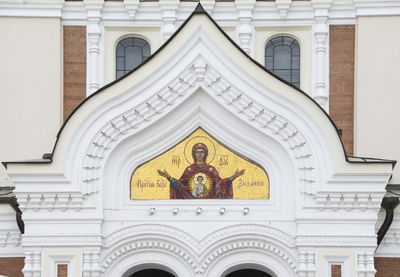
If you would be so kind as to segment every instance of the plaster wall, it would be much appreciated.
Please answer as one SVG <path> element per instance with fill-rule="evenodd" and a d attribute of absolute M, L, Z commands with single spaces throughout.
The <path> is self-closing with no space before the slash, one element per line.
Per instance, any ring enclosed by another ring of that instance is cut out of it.
<path fill-rule="evenodd" d="M 2 41 L 8 43 L 0 43 L 0 100 L 0 161 L 40 158 L 43 153 L 51 152 L 62 119 L 61 98 L 61 36 L 60 19 L 52 18 L 16 18 L 0 17 L 0 37 Z"/>
<path fill-rule="evenodd" d="M 396 119 L 400 118 L 400 111 L 397 104 L 400 103 L 400 97 L 398 85 L 398 66 L 400 63 L 400 52 L 399 48 L 400 40 L 400 35 L 398 31 L 400 28 L 400 17 L 396 16 L 388 16 L 386 17 L 359 17 L 356 32 L 356 59 L 355 100 L 355 154 L 358 156 L 368 156 L 400 160 L 400 148 L 397 146 L 400 139 L 400 129 Z M 396 184 L 400 184 L 400 167 L 396 167 L 390 183 Z"/>

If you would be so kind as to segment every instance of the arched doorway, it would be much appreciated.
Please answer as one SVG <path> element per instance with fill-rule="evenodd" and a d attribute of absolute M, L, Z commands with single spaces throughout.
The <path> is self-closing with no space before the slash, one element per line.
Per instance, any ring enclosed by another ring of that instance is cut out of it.
<path fill-rule="evenodd" d="M 144 269 L 146 270 L 141 270 L 130 275 L 129 277 L 175 277 L 174 275 L 170 273 L 163 270 L 155 269 Z"/>
<path fill-rule="evenodd" d="M 272 276 L 262 271 L 253 269 L 241 269 L 228 274 L 226 277 L 272 277 Z"/>

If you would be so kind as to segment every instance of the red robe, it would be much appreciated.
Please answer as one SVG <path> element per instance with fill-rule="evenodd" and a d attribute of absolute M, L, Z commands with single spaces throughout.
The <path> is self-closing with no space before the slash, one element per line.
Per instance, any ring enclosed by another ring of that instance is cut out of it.
<path fill-rule="evenodd" d="M 232 180 L 229 178 L 221 179 L 217 170 L 213 166 L 206 164 L 202 167 L 198 167 L 194 164 L 193 164 L 186 168 L 179 180 L 172 178 L 169 179 L 171 185 L 170 190 L 170 199 L 213 199 L 217 198 L 224 199 L 232 199 L 233 197 Z M 212 181 L 212 186 L 210 191 L 208 195 L 202 198 L 198 198 L 193 195 L 192 194 L 189 188 L 189 180 L 196 174 L 201 172 L 208 176 Z"/>

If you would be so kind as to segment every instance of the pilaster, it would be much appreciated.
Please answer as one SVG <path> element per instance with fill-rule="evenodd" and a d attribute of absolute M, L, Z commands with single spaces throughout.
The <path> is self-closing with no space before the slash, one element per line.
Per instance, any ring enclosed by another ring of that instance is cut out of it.
<path fill-rule="evenodd" d="M 82 272 L 82 276 L 85 277 L 97 277 L 101 275 L 100 260 L 99 248 L 94 250 L 88 250 L 83 252 L 82 259 L 82 265 L 83 263 Z"/>
<path fill-rule="evenodd" d="M 176 30 L 177 10 L 179 6 L 179 0 L 161 0 L 159 1 L 162 12 L 162 20 L 163 24 L 162 31 L 162 42 L 163 42 L 167 41 Z"/>
<path fill-rule="evenodd" d="M 316 269 L 315 264 L 315 250 L 313 249 L 299 249 L 299 262 L 298 266 L 297 275 L 299 277 L 316 277 L 315 273 Z"/>
<path fill-rule="evenodd" d="M 313 98 L 325 111 L 329 112 L 329 88 L 327 80 L 327 77 L 329 73 L 329 51 L 328 47 L 329 43 L 328 39 L 329 35 L 328 13 L 331 5 L 330 3 L 313 3 L 314 11 L 314 18 L 313 35 L 314 45 L 313 50 L 314 54 L 313 79 L 313 85 L 312 94 Z"/>
<path fill-rule="evenodd" d="M 87 41 L 88 45 L 87 49 L 87 81 L 88 79 L 87 96 L 88 96 L 100 88 L 99 75 L 99 68 L 100 46 L 100 40 L 102 33 L 100 23 L 102 16 L 101 11 L 104 5 L 103 1 L 85 0 L 84 3 L 86 8 L 87 16 Z"/>
<path fill-rule="evenodd" d="M 41 275 L 41 252 L 42 251 L 34 249 L 36 250 L 26 250 L 25 253 L 25 265 L 22 271 L 24 275 L 24 277 L 40 277 Z"/>
<path fill-rule="evenodd" d="M 253 11 L 255 7 L 255 0 L 243 0 L 239 1 L 235 1 L 235 3 L 238 13 L 239 25 L 237 30 L 238 34 L 239 43 L 242 49 L 248 54 L 253 55 L 254 50 L 252 50 L 253 28 L 251 25 Z"/>
<path fill-rule="evenodd" d="M 374 267 L 374 250 L 370 250 L 372 251 L 360 252 L 359 252 L 357 256 L 358 256 L 357 267 L 358 277 L 374 277 L 376 272 L 375 268 Z"/>

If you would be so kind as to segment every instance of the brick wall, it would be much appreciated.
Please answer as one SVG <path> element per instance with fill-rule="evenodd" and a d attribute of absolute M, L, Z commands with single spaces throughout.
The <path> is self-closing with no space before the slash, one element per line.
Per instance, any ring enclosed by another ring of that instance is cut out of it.
<path fill-rule="evenodd" d="M 354 121 L 354 67 L 355 45 L 355 25 L 330 25 L 330 64 L 329 68 L 330 72 L 330 106 L 329 108 L 331 117 L 339 128 L 343 130 L 343 134 L 342 138 L 346 151 L 348 155 L 353 155 Z"/>
<path fill-rule="evenodd" d="M 341 271 L 342 271 L 341 265 L 332 265 L 331 268 L 331 277 L 342 277 Z"/>
<path fill-rule="evenodd" d="M 375 268 L 377 271 L 375 277 L 391 277 L 400 276 L 400 258 L 375 258 Z"/>
<path fill-rule="evenodd" d="M 57 265 L 57 277 L 68 277 L 68 265 L 66 264 L 61 264 Z"/>
<path fill-rule="evenodd" d="M 24 264 L 24 257 L 14 257 L 10 258 L 0 258 L 0 275 L 4 275 L 8 277 L 23 277 L 22 268 L 23 270 Z"/>
<path fill-rule="evenodd" d="M 84 100 L 86 96 L 86 26 L 63 26 L 63 43 L 64 81 L 63 89 L 64 95 L 63 111 L 64 121 L 80 102 Z"/>

